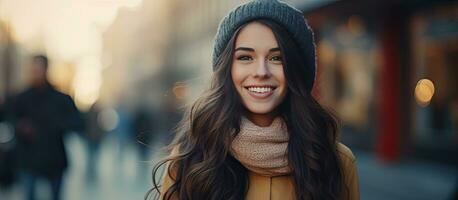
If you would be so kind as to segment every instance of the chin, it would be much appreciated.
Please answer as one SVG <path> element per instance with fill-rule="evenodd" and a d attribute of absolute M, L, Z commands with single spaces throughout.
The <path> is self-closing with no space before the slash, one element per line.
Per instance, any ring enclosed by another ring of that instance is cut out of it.
<path fill-rule="evenodd" d="M 268 114 L 274 111 L 275 106 L 271 105 L 245 105 L 248 111 L 254 114 L 260 114 L 260 115 L 264 114 Z"/>

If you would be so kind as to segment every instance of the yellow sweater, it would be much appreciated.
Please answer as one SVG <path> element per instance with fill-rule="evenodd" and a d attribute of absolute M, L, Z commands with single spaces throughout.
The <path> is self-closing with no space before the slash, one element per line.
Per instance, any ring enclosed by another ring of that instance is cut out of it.
<path fill-rule="evenodd" d="M 249 188 L 246 196 L 246 200 L 295 200 L 295 194 L 293 184 L 293 179 L 289 176 L 282 176 L 268 177 L 259 175 L 253 172 L 249 171 Z M 346 185 L 349 189 L 349 200 L 359 200 L 359 182 L 356 163 L 356 160 L 351 150 L 340 142 L 337 147 L 342 163 L 344 180 Z M 162 200 L 164 192 L 170 187 L 173 181 L 166 173 L 163 179 L 163 186 L 161 189 L 161 195 L 160 199 Z M 177 199 L 176 197 L 171 199 Z"/>

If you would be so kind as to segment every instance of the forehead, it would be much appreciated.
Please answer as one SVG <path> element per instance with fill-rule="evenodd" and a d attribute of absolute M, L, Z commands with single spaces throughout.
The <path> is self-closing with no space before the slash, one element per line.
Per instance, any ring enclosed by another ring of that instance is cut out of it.
<path fill-rule="evenodd" d="M 236 39 L 236 45 L 235 43 L 236 48 L 241 46 L 246 47 L 250 47 L 255 49 L 269 49 L 274 48 L 278 46 L 275 36 L 270 27 L 267 26 L 259 22 L 251 22 L 241 29 Z"/>

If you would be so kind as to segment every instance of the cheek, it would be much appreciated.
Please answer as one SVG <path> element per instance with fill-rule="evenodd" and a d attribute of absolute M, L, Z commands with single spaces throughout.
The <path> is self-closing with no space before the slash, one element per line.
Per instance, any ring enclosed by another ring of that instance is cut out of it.
<path fill-rule="evenodd" d="M 232 66 L 231 70 L 231 74 L 232 80 L 234 84 L 237 89 L 238 90 L 239 90 L 244 79 L 243 71 L 241 70 L 236 66 Z"/>
<path fill-rule="evenodd" d="M 232 66 L 231 69 L 231 77 L 234 88 L 236 93 L 238 93 L 239 96 L 242 96 L 242 89 L 241 85 L 242 81 L 239 74 L 239 70 L 235 69 L 235 66 Z"/>
<path fill-rule="evenodd" d="M 280 70 L 273 74 L 273 75 L 278 83 L 280 91 L 279 96 L 281 99 L 282 102 L 285 96 L 286 96 L 287 90 L 287 85 L 286 78 L 285 78 L 283 70 Z"/>
<path fill-rule="evenodd" d="M 283 69 L 277 69 L 276 71 L 272 70 L 272 74 L 275 79 L 281 88 L 282 87 L 286 87 L 287 83 L 286 84 L 286 79 L 284 75 Z"/>

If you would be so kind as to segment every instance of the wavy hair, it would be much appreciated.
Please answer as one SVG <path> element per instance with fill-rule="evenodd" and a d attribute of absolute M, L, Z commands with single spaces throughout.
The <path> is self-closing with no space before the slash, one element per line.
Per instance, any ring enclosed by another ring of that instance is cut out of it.
<path fill-rule="evenodd" d="M 249 187 L 248 171 L 229 153 L 232 141 L 239 132 L 241 117 L 245 109 L 231 79 L 231 68 L 236 37 L 245 24 L 238 28 L 217 60 L 210 88 L 206 90 L 186 112 L 176 131 L 176 136 L 167 149 L 177 151 L 156 164 L 152 172 L 153 182 L 153 188 L 146 194 L 145 199 L 151 197 L 153 192 L 160 193 L 160 186 L 156 177 L 160 170 L 161 166 L 167 166 L 165 171 L 175 182 L 161 195 L 166 199 L 171 199 L 172 194 L 182 200 L 209 200 L 224 199 L 235 200 L 244 199 Z M 295 189 L 296 199 L 342 199 L 348 190 L 344 186 L 340 160 L 336 149 L 337 141 L 337 121 L 335 117 L 318 103 L 306 88 L 305 80 L 302 76 L 305 63 L 299 52 L 297 44 L 292 40 L 287 31 L 275 22 L 265 19 L 258 19 L 257 21 L 271 28 L 282 52 L 284 71 L 288 88 L 287 96 L 279 106 L 279 114 L 283 117 L 290 135 L 288 147 L 288 156 L 291 173 Z"/>

